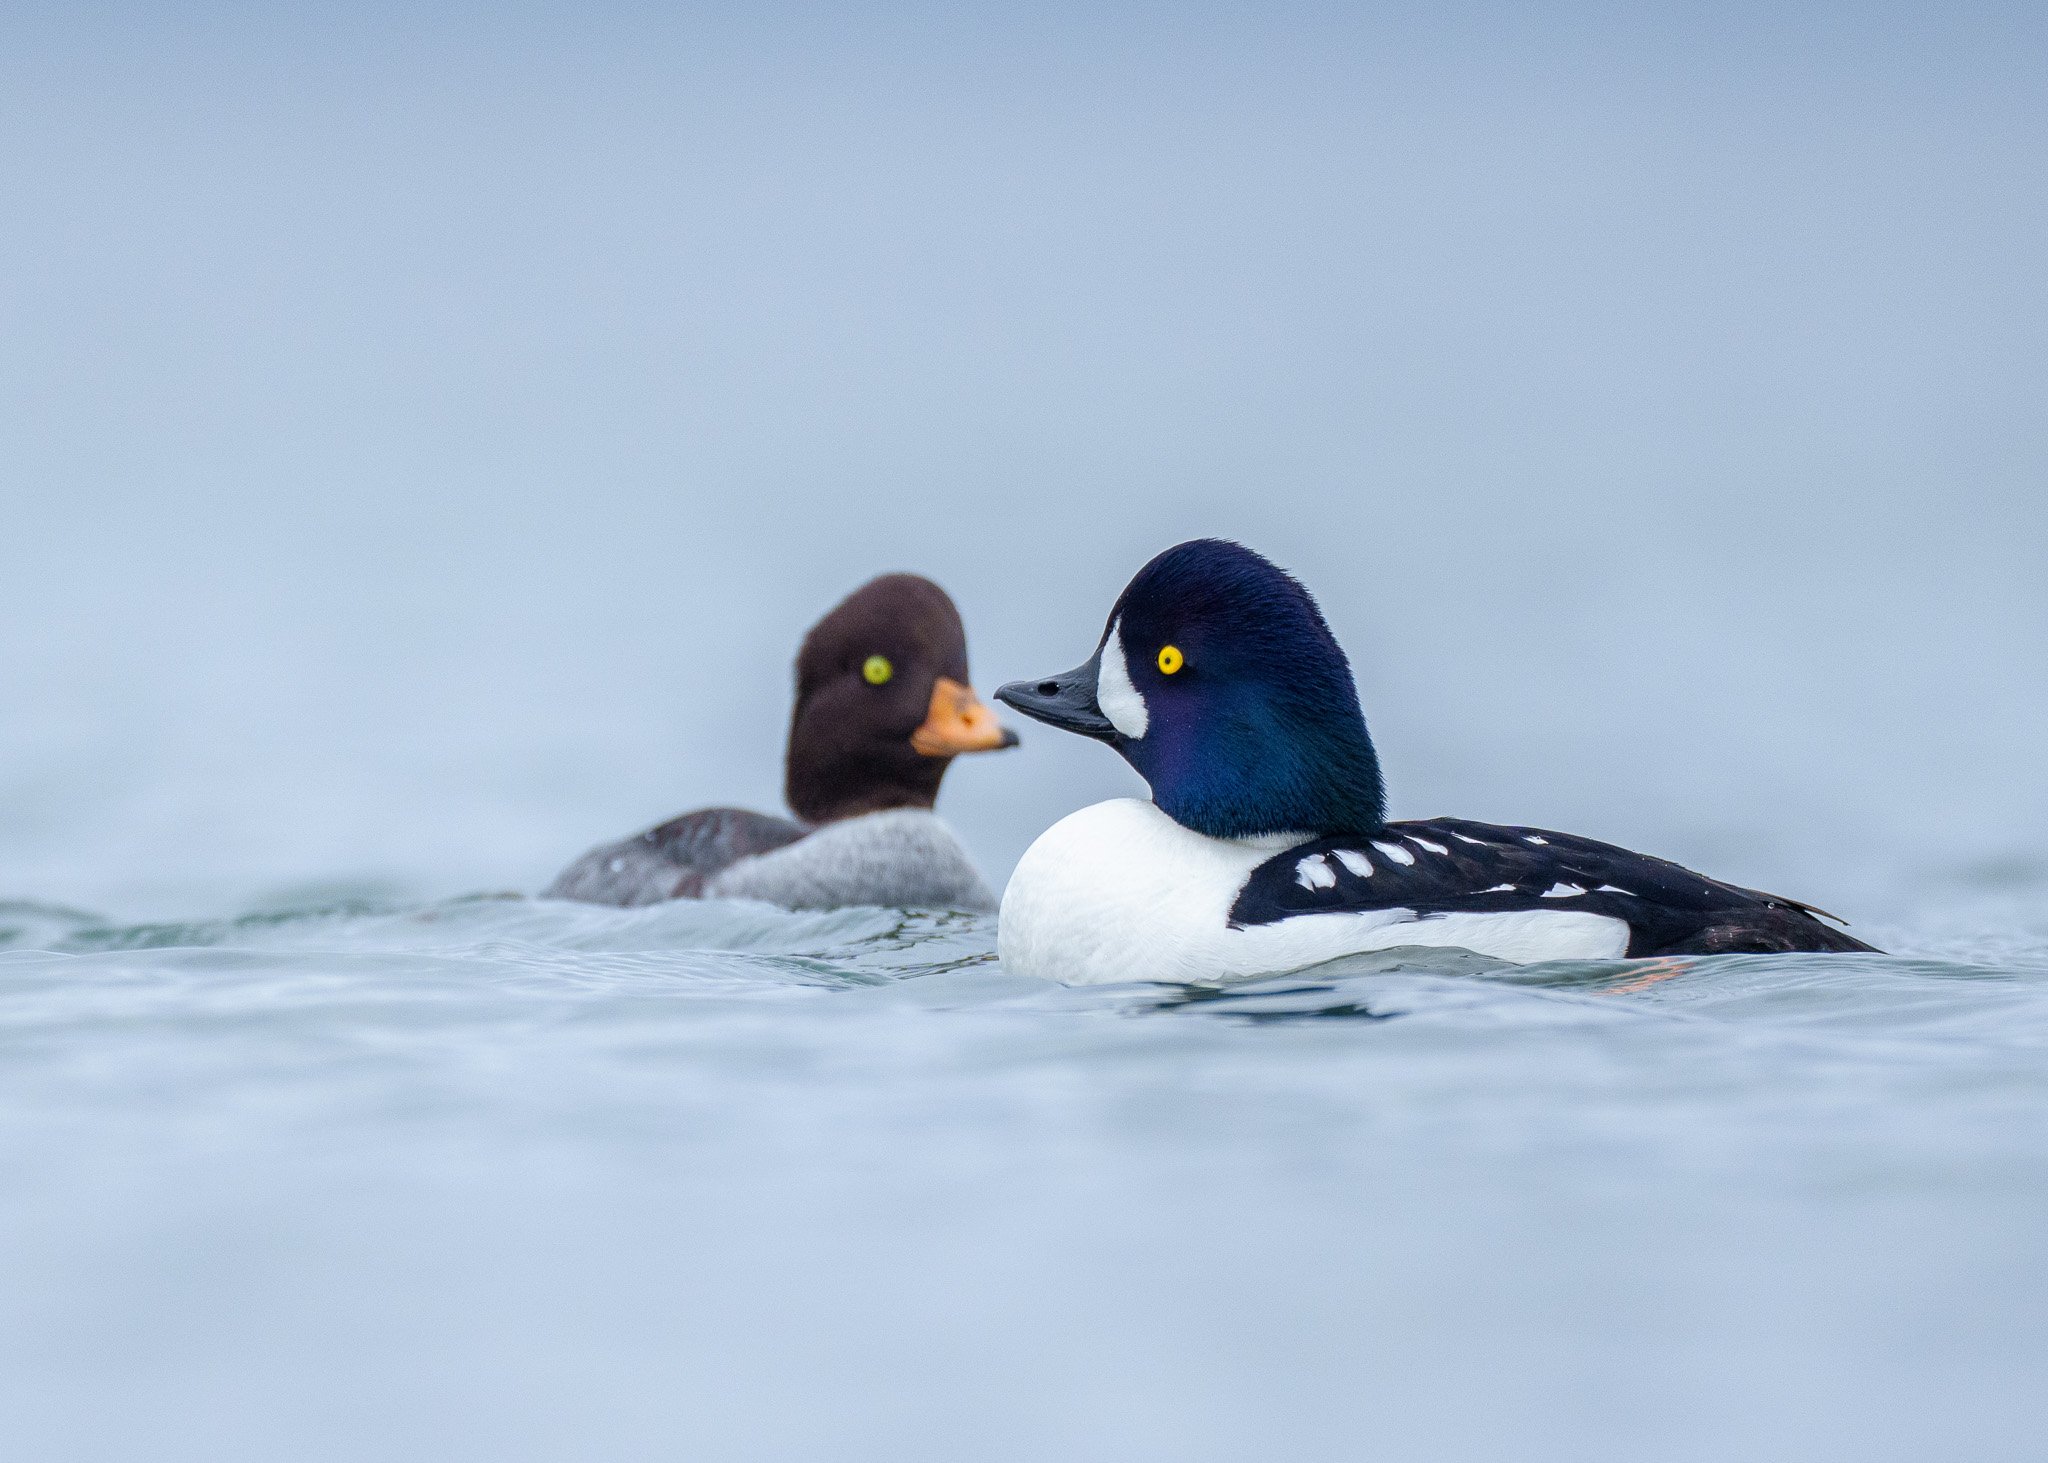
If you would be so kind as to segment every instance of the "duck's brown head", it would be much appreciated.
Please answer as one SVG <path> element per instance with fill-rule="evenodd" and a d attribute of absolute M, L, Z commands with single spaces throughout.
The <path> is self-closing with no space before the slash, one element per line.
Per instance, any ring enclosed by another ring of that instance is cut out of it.
<path fill-rule="evenodd" d="M 844 600 L 808 632 L 796 660 L 796 697 L 786 759 L 786 798 L 793 813 L 812 824 L 895 808 L 930 808 L 953 756 L 1016 745 L 1017 739 L 971 691 L 963 626 L 949 595 L 929 580 L 907 573 L 877 577 Z"/>

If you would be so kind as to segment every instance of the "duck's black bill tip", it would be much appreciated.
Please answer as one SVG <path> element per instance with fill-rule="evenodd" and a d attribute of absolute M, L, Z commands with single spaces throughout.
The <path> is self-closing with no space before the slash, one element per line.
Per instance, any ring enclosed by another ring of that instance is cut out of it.
<path fill-rule="evenodd" d="M 1028 717 L 1063 730 L 1106 741 L 1114 740 L 1117 731 L 1100 709 L 1096 697 L 1096 662 L 1092 659 L 1084 665 L 1052 677 L 1006 683 L 994 692 L 995 699 Z"/>

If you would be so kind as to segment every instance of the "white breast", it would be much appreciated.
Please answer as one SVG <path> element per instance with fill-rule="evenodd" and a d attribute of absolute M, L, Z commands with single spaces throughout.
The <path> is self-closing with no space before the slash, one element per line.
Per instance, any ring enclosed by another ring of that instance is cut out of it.
<path fill-rule="evenodd" d="M 1026 851 L 1003 895 L 998 936 L 999 959 L 1010 972 L 1074 984 L 1138 981 L 1221 981 L 1293 970 L 1349 954 L 1406 945 L 1457 946 L 1518 963 L 1549 959 L 1617 957 L 1627 948 L 1628 926 L 1618 919 L 1565 909 L 1421 917 L 1407 908 L 1295 916 L 1269 925 L 1233 930 L 1227 916 L 1251 871 L 1295 839 L 1236 841 L 1209 838 L 1185 829 L 1145 800 L 1119 799 L 1080 810 L 1055 824 Z"/>

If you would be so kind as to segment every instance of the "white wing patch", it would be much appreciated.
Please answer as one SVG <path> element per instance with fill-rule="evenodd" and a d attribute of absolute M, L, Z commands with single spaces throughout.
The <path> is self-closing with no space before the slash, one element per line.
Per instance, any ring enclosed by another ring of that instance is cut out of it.
<path fill-rule="evenodd" d="M 1111 627 L 1101 651 L 1096 692 L 1098 706 L 1120 734 L 1132 740 L 1143 739 L 1149 726 L 1149 714 L 1146 702 L 1131 680 L 1125 655 L 1121 642 L 1120 621 Z"/>
<path fill-rule="evenodd" d="M 1371 845 L 1390 860 L 1401 865 L 1413 865 L 1415 861 L 1414 854 L 1402 845 L 1375 841 Z"/>
<path fill-rule="evenodd" d="M 1441 855 L 1448 855 L 1449 851 L 1445 845 L 1416 835 L 1408 835 L 1409 841 L 1428 851 Z"/>
<path fill-rule="evenodd" d="M 1322 855 L 1311 855 L 1300 860 L 1297 866 L 1296 880 L 1304 889 L 1312 891 L 1319 889 L 1334 888 L 1336 881 L 1336 876 Z"/>
<path fill-rule="evenodd" d="M 1539 897 L 1549 899 L 1570 898 L 1584 895 L 1586 891 L 1583 887 L 1573 883 L 1557 882 Z"/>
<path fill-rule="evenodd" d="M 1540 835 L 1525 835 L 1525 842 L 1533 845 L 1542 846 L 1548 846 L 1548 840 Z"/>
<path fill-rule="evenodd" d="M 1355 876 L 1362 877 L 1374 876 L 1375 870 L 1368 857 L 1356 850 L 1336 850 L 1333 855 L 1348 870 Z"/>

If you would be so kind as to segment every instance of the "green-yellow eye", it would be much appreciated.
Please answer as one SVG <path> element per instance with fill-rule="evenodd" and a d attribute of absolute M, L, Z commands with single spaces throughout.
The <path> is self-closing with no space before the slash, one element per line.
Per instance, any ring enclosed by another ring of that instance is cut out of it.
<path fill-rule="evenodd" d="M 1184 664 L 1184 655 L 1175 645 L 1167 644 L 1160 650 L 1157 659 L 1158 668 L 1164 674 L 1169 676 L 1178 672 Z"/>
<path fill-rule="evenodd" d="M 871 685 L 879 686 L 888 682 L 893 676 L 893 665 L 887 657 L 876 653 L 867 658 L 862 668 L 863 677 Z"/>

